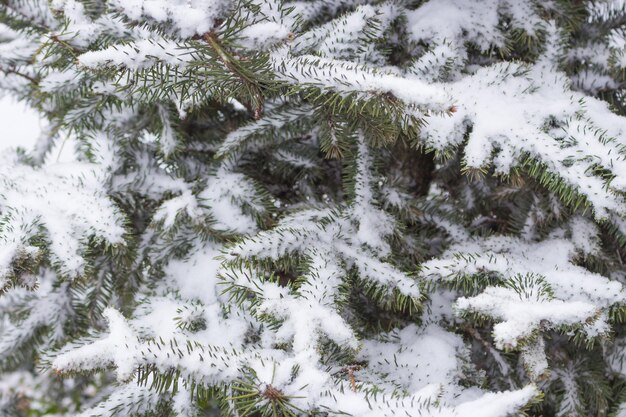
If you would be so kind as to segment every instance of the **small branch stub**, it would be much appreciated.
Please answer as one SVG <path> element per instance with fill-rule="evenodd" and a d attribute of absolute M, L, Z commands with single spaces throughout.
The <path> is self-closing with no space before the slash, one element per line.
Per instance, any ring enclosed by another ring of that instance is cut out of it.
<path fill-rule="evenodd" d="M 284 395 L 280 390 L 274 387 L 270 384 L 267 384 L 264 390 L 260 393 L 261 397 L 267 400 L 272 401 L 276 401 L 281 399 L 285 396 Z"/>
<path fill-rule="evenodd" d="M 348 376 L 350 383 L 352 391 L 355 392 L 357 391 L 355 372 L 356 372 L 362 369 L 362 365 L 350 365 L 343 368 L 342 371 L 348 374 Z"/>

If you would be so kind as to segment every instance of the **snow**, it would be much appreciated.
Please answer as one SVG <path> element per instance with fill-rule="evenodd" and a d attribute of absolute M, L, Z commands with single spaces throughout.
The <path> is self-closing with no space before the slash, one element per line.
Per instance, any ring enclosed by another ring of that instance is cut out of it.
<path fill-rule="evenodd" d="M 327 23 L 311 29 L 294 39 L 290 46 L 291 51 L 298 54 L 314 52 L 324 57 L 338 59 L 352 59 L 356 56 L 358 62 L 374 62 L 378 61 L 379 52 L 375 51 L 369 40 L 374 37 L 381 36 L 384 29 L 392 20 L 400 15 L 399 9 L 389 2 L 377 6 L 367 5 L 359 5 L 355 10 Z"/>
<path fill-rule="evenodd" d="M 481 416 L 492 416 L 509 415 L 516 412 L 518 408 L 529 402 L 538 395 L 537 387 L 532 386 L 528 386 L 517 391 L 494 393 L 489 393 L 474 401 L 464 403 L 457 407 L 455 411 L 460 415 L 467 415 L 474 412 L 478 409 Z"/>
<path fill-rule="evenodd" d="M 555 326 L 563 325 L 570 326 L 593 320 L 598 313 L 597 307 L 591 304 L 578 301 L 566 302 L 559 300 L 535 300 L 531 297 L 520 296 L 517 292 L 511 289 L 499 287 L 489 287 L 477 296 L 469 298 L 462 297 L 457 300 L 456 305 L 457 309 L 461 311 L 479 313 L 502 321 L 494 326 L 493 333 L 496 346 L 501 349 L 506 347 L 515 348 L 522 339 L 530 337 L 538 328 L 547 329 L 548 324 Z"/>
<path fill-rule="evenodd" d="M 0 328 L 2 337 L 0 341 L 0 360 L 5 360 L 14 354 L 18 353 L 23 344 L 34 337 L 37 331 L 48 328 L 52 341 L 62 340 L 66 336 L 64 327 L 70 319 L 72 310 L 71 301 L 68 295 L 68 283 L 62 284 L 57 288 L 53 288 L 55 274 L 48 270 L 44 270 L 34 278 L 36 290 L 25 296 L 23 302 L 31 308 L 29 314 L 17 325 L 13 323 L 4 323 Z"/>
<path fill-rule="evenodd" d="M 626 119 L 589 93 L 620 86 L 615 74 L 626 66 L 623 29 L 570 46 L 555 1 L 540 5 L 530 0 L 428 0 L 411 4 L 354 0 L 294 2 L 256 0 L 241 5 L 229 0 L 110 0 L 101 9 L 77 0 L 9 2 L 10 12 L 41 24 L 40 30 L 22 34 L 0 25 L 0 88 L 17 97 L 27 97 L 50 117 L 51 125 L 7 95 L 0 104 L 0 293 L 0 360 L 31 351 L 61 377 L 89 370 L 104 374 L 97 396 L 81 402 L 79 415 L 150 412 L 163 405 L 183 417 L 196 415 L 193 389 L 219 387 L 234 414 L 268 414 L 275 401 L 267 393 L 284 397 L 297 413 L 359 416 L 502 417 L 519 414 L 542 395 L 534 382 L 559 377 L 566 392 L 558 406 L 563 415 L 575 409 L 579 391 L 565 345 L 567 336 L 602 342 L 601 353 L 612 371 L 625 375 L 623 336 L 611 347 L 615 308 L 626 304 L 625 278 L 609 227 L 626 228 Z M 414 191 L 418 179 L 411 158 L 419 145 L 437 156 L 425 196 Z M 590 22 L 601 17 L 624 4 L 616 1 L 590 7 Z M 278 82 L 260 82 L 262 105 L 247 95 L 258 72 Z M 517 36 L 540 54 L 518 61 Z M 8 384 L 34 383 L 14 374 L 0 377 L 0 394 Z M 577 195 L 584 197 L 592 213 L 564 206 Z M 341 161 L 324 159 L 323 149 L 329 143 L 341 150 Z M 550 175 L 528 179 L 529 157 Z M 461 170 L 487 172 L 485 178 L 461 177 Z M 175 387 L 164 386 L 157 373 L 171 375 Z M 229 54 L 219 53 L 210 45 L 201 40 L 217 41 Z M 134 381 L 147 370 L 154 371 L 140 386 Z M 571 76 L 558 68 L 584 65 Z"/>
<path fill-rule="evenodd" d="M 323 256 L 338 257 L 337 264 L 345 263 L 349 266 L 357 268 L 364 278 L 395 289 L 410 297 L 418 298 L 420 294 L 419 288 L 410 277 L 390 264 L 380 260 L 389 250 L 387 243 L 383 241 L 384 236 L 390 234 L 392 229 L 389 218 L 384 212 L 370 204 L 361 204 L 363 199 L 368 198 L 369 191 L 357 188 L 355 202 L 343 212 L 334 214 L 324 209 L 304 211 L 285 218 L 271 231 L 261 232 L 254 237 L 237 244 L 231 250 L 231 255 L 248 258 L 253 257 L 268 259 L 275 259 L 298 252 L 314 256 L 319 250 Z M 361 177 L 370 177 L 371 162 L 363 144 L 359 156 Z M 351 244 L 354 236 L 362 246 Z M 325 219 L 327 224 L 320 226 L 318 219 Z M 375 224 L 378 223 L 373 231 L 366 228 L 370 225 Z"/>
<path fill-rule="evenodd" d="M 37 112 L 28 107 L 25 103 L 19 101 L 10 95 L 0 96 L 0 133 L 0 148 L 15 147 L 19 146 L 27 150 L 32 148 L 40 134 L 43 122 Z"/>
<path fill-rule="evenodd" d="M 424 275 L 434 279 L 452 279 L 458 274 L 473 274 L 485 271 L 493 271 L 499 273 L 504 278 L 511 278 L 517 275 L 528 274 L 544 278 L 546 283 L 552 288 L 556 297 L 566 300 L 586 302 L 605 308 L 613 304 L 626 301 L 626 292 L 622 284 L 587 270 L 575 264 L 574 260 L 577 254 L 576 247 L 568 240 L 556 237 L 536 243 L 525 242 L 524 240 L 505 236 L 495 236 L 484 239 L 473 238 L 452 246 L 437 259 L 431 260 L 423 264 Z"/>
<path fill-rule="evenodd" d="M 443 390 L 443 398 L 447 401 L 453 400 L 459 387 L 454 385 L 458 383 L 462 375 L 459 370 L 464 362 L 468 361 L 468 352 L 461 337 L 446 331 L 438 325 L 432 324 L 424 328 L 419 328 L 415 325 L 410 325 L 401 330 L 381 337 L 381 341 L 370 340 L 365 342 L 363 348 L 359 353 L 359 358 L 368 362 L 368 369 L 386 379 L 392 374 L 394 379 L 387 382 L 399 384 L 409 392 L 417 392 L 429 386 L 440 386 L 439 391 Z M 392 363 L 386 358 L 394 358 Z"/>
<path fill-rule="evenodd" d="M 522 361 L 526 371 L 532 380 L 538 380 L 550 373 L 548 361 L 545 351 L 545 346 L 544 337 L 539 336 L 534 340 L 530 340 L 522 347 L 521 352 Z"/>
<path fill-rule="evenodd" d="M 325 90 L 335 90 L 344 95 L 355 93 L 361 96 L 374 93 L 381 94 L 389 93 L 401 100 L 408 106 L 412 105 L 439 112 L 447 111 L 453 104 L 453 100 L 441 86 L 428 84 L 416 79 L 412 80 L 400 77 L 394 74 L 375 71 L 351 62 L 308 55 L 290 56 L 286 47 L 275 51 L 271 55 L 271 62 L 278 75 L 279 79 L 287 83 L 313 87 Z"/>
<path fill-rule="evenodd" d="M 218 156 L 232 155 L 247 148 L 246 144 L 253 139 L 263 135 L 270 131 L 277 131 L 296 122 L 309 115 L 311 111 L 311 107 L 307 105 L 303 105 L 296 108 L 290 108 L 266 109 L 265 115 L 260 119 L 242 126 L 228 133 L 221 143 L 217 153 Z M 255 142 L 258 147 L 258 140 Z"/>
<path fill-rule="evenodd" d="M 463 238 L 449 248 L 439 257 L 422 263 L 422 274 L 426 279 L 449 281 L 459 277 L 493 272 L 502 286 L 488 286 L 477 295 L 458 298 L 455 304 L 457 314 L 471 313 L 494 319 L 493 336 L 496 347 L 500 349 L 520 349 L 529 374 L 538 377 L 544 373 L 547 365 L 536 340 L 546 330 L 563 328 L 578 329 L 589 339 L 608 334 L 610 328 L 607 322 L 608 309 L 612 306 L 626 302 L 626 292 L 622 284 L 576 265 L 576 258 L 582 253 L 596 253 L 598 249 L 597 230 L 578 217 L 569 226 L 573 241 L 564 238 L 568 230 L 555 231 L 551 237 L 538 243 L 513 237 L 501 236 Z"/>
<path fill-rule="evenodd" d="M 223 165 L 215 174 L 215 177 L 211 179 L 204 190 L 198 194 L 199 203 L 207 209 L 214 222 L 213 226 L 216 230 L 231 231 L 244 234 L 252 233 L 258 229 L 254 217 L 243 210 L 241 206 L 246 205 L 251 207 L 258 213 L 265 211 L 262 201 L 257 194 L 254 184 L 242 174 L 230 171 L 227 165 Z"/>
<path fill-rule="evenodd" d="M 276 43 L 289 37 L 291 33 L 290 29 L 279 23 L 275 22 L 262 22 L 246 27 L 240 32 L 240 36 L 245 40 L 245 44 L 249 49 L 261 48 L 268 44 Z"/>
<path fill-rule="evenodd" d="M 449 117 L 432 116 L 423 132 L 428 143 L 436 149 L 459 146 L 467 126 L 471 126 L 471 132 L 464 148 L 464 164 L 470 168 L 479 169 L 492 163 L 497 173 L 508 174 L 522 159 L 527 153 L 544 163 L 552 170 L 558 172 L 561 178 L 586 197 L 596 211 L 597 219 L 606 218 L 610 212 L 625 212 L 626 205 L 623 197 L 607 189 L 602 178 L 589 174 L 591 164 L 597 163 L 614 171 L 619 179 L 611 186 L 618 190 L 624 190 L 621 178 L 626 178 L 626 159 L 621 155 L 612 154 L 610 138 L 619 138 L 626 130 L 626 124 L 609 110 L 606 105 L 598 100 L 567 91 L 567 82 L 563 74 L 552 72 L 541 74 L 542 68 L 528 68 L 514 64 L 497 64 L 479 70 L 474 74 L 448 86 L 449 94 L 456 99 L 456 112 Z M 547 132 L 545 127 L 551 117 L 560 123 L 560 128 Z M 585 99 L 585 108 L 579 108 L 575 103 Z"/>
<path fill-rule="evenodd" d="M 501 46 L 504 40 L 496 29 L 499 21 L 497 1 L 489 1 L 487 5 L 480 1 L 436 0 L 432 0 L 408 14 L 408 25 L 412 38 L 416 41 L 420 40 L 433 41 L 439 43 L 446 40 L 460 42 L 466 39 L 463 32 L 470 32 L 466 36 L 471 41 L 476 43 L 485 51 L 489 46 L 489 41 Z"/>
<path fill-rule="evenodd" d="M 409 34 L 414 41 L 424 41 L 437 45 L 448 43 L 456 50 L 459 57 L 463 58 L 466 54 L 466 42 L 470 42 L 486 52 L 492 47 L 505 47 L 505 38 L 498 27 L 501 22 L 500 15 L 505 14 L 511 18 L 510 24 L 532 35 L 543 23 L 533 11 L 533 3 L 527 0 L 429 0 L 417 9 L 407 12 L 407 26 Z"/>
<path fill-rule="evenodd" d="M 213 27 L 215 20 L 219 18 L 223 10 L 229 5 L 230 1 L 207 0 L 114 0 L 110 2 L 112 7 L 125 14 L 129 19 L 137 21 L 145 18 L 150 21 L 159 22 L 171 22 L 176 29 L 175 30 L 181 37 L 186 38 L 196 34 L 203 34 L 209 31 Z"/>
<path fill-rule="evenodd" d="M 5 216 L 21 216 L 14 220 L 22 225 L 19 231 L 2 233 L 2 238 L 7 243 L 21 245 L 33 235 L 39 233 L 36 228 L 39 224 L 47 230 L 53 258 L 61 263 L 70 275 L 79 274 L 84 266 L 84 262 L 80 253 L 84 235 L 91 235 L 105 240 L 113 244 L 121 243 L 123 232 L 121 213 L 100 189 L 101 174 L 96 166 L 83 163 L 66 163 L 52 164 L 41 170 L 36 170 L 26 165 L 21 165 L 13 152 L 7 150 L 2 156 L 2 164 L 0 182 L 4 191 L 0 201 Z"/>
<path fill-rule="evenodd" d="M 174 226 L 179 213 L 183 212 L 188 216 L 192 218 L 197 218 L 202 214 L 195 197 L 187 188 L 178 196 L 170 199 L 164 202 L 157 210 L 154 215 L 153 219 L 163 223 L 164 228 L 168 229 Z"/>
<path fill-rule="evenodd" d="M 357 171 L 355 177 L 355 196 L 351 215 L 359 224 L 355 237 L 357 242 L 367 245 L 374 249 L 382 257 L 387 256 L 391 251 L 388 243 L 383 240 L 387 236 L 391 235 L 395 227 L 395 223 L 392 217 L 381 210 L 379 210 L 374 206 L 375 200 L 372 192 L 373 180 L 370 170 L 373 162 L 361 131 L 357 139 L 358 148 L 357 149 L 358 154 L 356 167 Z"/>
<path fill-rule="evenodd" d="M 104 312 L 109 328 L 109 335 L 91 344 L 82 346 L 65 355 L 57 356 L 52 365 L 57 372 L 64 372 L 81 369 L 98 369 L 113 363 L 117 370 L 117 377 L 119 381 L 128 380 L 134 373 L 139 354 L 137 343 L 137 338 L 132 330 L 128 326 L 123 316 L 117 311 L 108 307 Z"/>
<path fill-rule="evenodd" d="M 92 407 L 85 408 L 82 412 L 76 415 L 76 417 L 90 417 L 113 410 L 124 414 L 122 415 L 131 415 L 137 413 L 147 412 L 156 407 L 161 398 L 155 391 L 150 389 L 150 383 L 143 385 L 139 385 L 134 381 L 116 386 L 106 399 L 98 403 Z"/>
<path fill-rule="evenodd" d="M 79 61 L 82 65 L 92 68 L 105 64 L 110 64 L 135 69 L 147 68 L 161 62 L 176 66 L 184 66 L 191 58 L 187 49 L 173 41 L 164 39 L 145 39 L 137 42 L 119 47 L 113 46 L 102 50 L 86 52 L 79 56 Z"/>

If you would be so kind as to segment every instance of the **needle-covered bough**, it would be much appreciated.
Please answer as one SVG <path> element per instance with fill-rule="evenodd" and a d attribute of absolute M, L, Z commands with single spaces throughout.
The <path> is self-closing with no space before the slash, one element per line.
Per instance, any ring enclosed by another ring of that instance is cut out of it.
<path fill-rule="evenodd" d="M 46 124 L 34 147 L 2 150 L 0 159 L 0 416 L 273 416 L 437 417 L 578 416 L 626 416 L 626 5 L 625 1 L 443 0 L 0 0 L 0 91 L 25 101 L 40 112 Z"/>

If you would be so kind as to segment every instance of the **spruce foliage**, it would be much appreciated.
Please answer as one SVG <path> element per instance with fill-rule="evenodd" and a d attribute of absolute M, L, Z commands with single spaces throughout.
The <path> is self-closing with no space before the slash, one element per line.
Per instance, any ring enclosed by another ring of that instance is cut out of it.
<path fill-rule="evenodd" d="M 0 155 L 0 416 L 49 416 L 256 417 L 335 416 L 382 417 L 626 416 L 626 3 L 622 0 L 301 0 L 0 0 L 0 91 L 27 101 L 48 122 L 34 149 L 9 149 Z M 56 154 L 65 146 L 74 146 L 74 161 L 59 162 Z"/>

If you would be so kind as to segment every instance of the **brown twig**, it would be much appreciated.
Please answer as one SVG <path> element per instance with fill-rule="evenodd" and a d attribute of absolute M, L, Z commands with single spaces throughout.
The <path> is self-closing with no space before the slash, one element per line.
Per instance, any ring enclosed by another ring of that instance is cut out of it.
<path fill-rule="evenodd" d="M 348 374 L 348 376 L 350 383 L 352 391 L 355 392 L 357 391 L 356 379 L 354 373 L 362 369 L 362 365 L 350 365 L 343 368 L 342 371 Z"/>
<path fill-rule="evenodd" d="M 229 52 L 224 49 L 217 39 L 213 32 L 207 32 L 201 37 L 215 52 L 220 60 L 228 70 L 237 76 L 245 84 L 251 87 L 254 93 L 256 103 L 248 109 L 252 114 L 253 118 L 257 120 L 261 118 L 263 114 L 263 105 L 264 99 L 258 82 L 240 66 L 238 60 L 233 57 Z"/>

